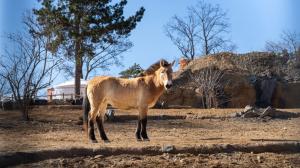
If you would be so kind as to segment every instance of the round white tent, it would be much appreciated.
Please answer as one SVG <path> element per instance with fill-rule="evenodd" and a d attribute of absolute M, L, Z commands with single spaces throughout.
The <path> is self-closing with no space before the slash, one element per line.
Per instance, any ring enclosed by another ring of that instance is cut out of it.
<path fill-rule="evenodd" d="M 68 99 L 75 98 L 75 80 L 73 79 L 68 81 L 67 81 L 60 84 L 54 86 L 52 92 L 53 99 Z M 85 94 L 85 89 L 87 85 L 87 81 L 81 79 L 80 95 L 82 98 Z"/>

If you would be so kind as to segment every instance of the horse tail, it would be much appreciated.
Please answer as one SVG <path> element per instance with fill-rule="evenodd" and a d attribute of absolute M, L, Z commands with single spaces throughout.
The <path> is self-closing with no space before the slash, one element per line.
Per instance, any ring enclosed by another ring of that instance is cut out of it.
<path fill-rule="evenodd" d="M 87 131 L 88 125 L 87 126 L 88 122 L 88 116 L 90 109 L 90 104 L 87 94 L 87 86 L 86 89 L 86 93 L 84 98 L 83 99 L 83 105 L 82 103 L 83 107 L 83 129 Z"/>

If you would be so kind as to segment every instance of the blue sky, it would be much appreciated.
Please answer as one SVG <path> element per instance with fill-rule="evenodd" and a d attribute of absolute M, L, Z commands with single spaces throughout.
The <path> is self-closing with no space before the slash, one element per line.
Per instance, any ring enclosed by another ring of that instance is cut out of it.
<path fill-rule="evenodd" d="M 237 52 L 242 53 L 261 50 L 263 49 L 266 41 L 271 40 L 278 40 L 282 30 L 295 30 L 300 31 L 300 22 L 295 19 L 300 19 L 300 12 L 299 8 L 300 4 L 300 0 L 208 0 L 213 4 L 219 4 L 221 8 L 227 11 L 230 24 L 231 24 L 231 31 L 230 35 L 232 40 L 237 46 Z M 133 64 L 134 62 L 139 63 L 142 67 L 146 68 L 152 63 L 162 58 L 169 60 L 181 57 L 179 51 L 165 35 L 163 27 L 170 19 L 173 15 L 184 16 L 186 13 L 186 8 L 196 4 L 198 0 L 129 0 L 126 9 L 126 14 L 131 14 L 137 10 L 140 6 L 144 6 L 146 10 L 144 17 L 137 27 L 132 33 L 129 39 L 133 42 L 134 46 L 131 50 L 124 54 L 123 67 L 112 67 L 110 71 L 106 72 L 99 71 L 99 74 L 112 75 L 116 75 L 122 70 Z M 21 30 L 22 26 L 21 22 L 22 14 L 26 9 L 30 9 L 37 6 L 36 0 L 0 0 L 0 35 L 6 32 L 12 32 Z M 0 46 L 4 45 L 6 41 L 0 40 Z M 54 83 L 57 83 L 65 79 L 61 77 Z"/>

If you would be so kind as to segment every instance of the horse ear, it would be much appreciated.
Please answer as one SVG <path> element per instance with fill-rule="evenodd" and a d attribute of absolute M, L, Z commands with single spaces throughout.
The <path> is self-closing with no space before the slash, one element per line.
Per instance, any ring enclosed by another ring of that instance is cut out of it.
<path fill-rule="evenodd" d="M 166 67 L 167 62 L 166 64 L 165 60 L 161 60 L 160 63 L 161 68 L 162 67 Z"/>
<path fill-rule="evenodd" d="M 160 67 L 163 67 L 163 60 L 160 60 Z"/>

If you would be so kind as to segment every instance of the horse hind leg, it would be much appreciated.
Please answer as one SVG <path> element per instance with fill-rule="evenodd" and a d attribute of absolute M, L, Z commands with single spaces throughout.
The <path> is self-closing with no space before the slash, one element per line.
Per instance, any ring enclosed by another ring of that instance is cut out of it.
<path fill-rule="evenodd" d="M 104 130 L 103 124 L 103 120 L 101 116 L 98 116 L 96 117 L 97 125 L 101 139 L 105 142 L 108 143 L 106 142 L 110 142 L 109 139 L 108 139 L 106 134 Z"/>
<path fill-rule="evenodd" d="M 94 122 L 95 120 L 93 116 L 91 115 L 89 115 L 88 120 L 88 135 L 90 142 L 94 143 L 98 143 L 97 142 L 94 131 Z"/>
<path fill-rule="evenodd" d="M 91 109 L 88 116 L 88 135 L 90 142 L 95 143 L 97 143 L 96 136 L 95 138 L 94 125 L 95 120 L 96 122 L 97 112 L 99 108 L 99 103 L 95 103 L 94 101 L 89 102 L 92 104 L 90 104 Z"/>
<path fill-rule="evenodd" d="M 103 117 L 105 113 L 106 107 L 106 106 L 103 102 L 103 106 L 102 104 L 101 107 L 98 112 L 98 114 L 96 118 L 96 121 L 99 133 L 101 139 L 106 143 L 110 142 L 109 139 L 108 139 L 103 126 Z"/>

